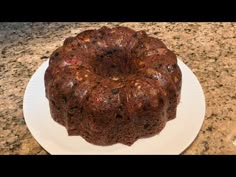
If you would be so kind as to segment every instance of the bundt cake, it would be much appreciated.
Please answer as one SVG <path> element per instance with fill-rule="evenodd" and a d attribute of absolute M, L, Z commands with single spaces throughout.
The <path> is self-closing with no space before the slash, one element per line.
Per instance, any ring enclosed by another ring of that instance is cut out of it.
<path fill-rule="evenodd" d="M 116 143 L 120 143 L 131 146 L 138 138 L 147 137 L 159 133 L 164 127 L 167 121 L 176 118 L 176 110 L 180 96 L 182 76 L 181 71 L 177 63 L 176 55 L 166 47 L 162 41 L 156 38 L 148 36 L 144 31 L 135 31 L 126 27 L 115 27 L 113 28 L 103 27 L 96 30 L 87 30 L 82 32 L 76 36 L 65 39 L 64 44 L 53 52 L 49 61 L 49 66 L 45 73 L 45 82 L 46 96 L 49 101 L 51 115 L 54 120 L 67 128 L 68 135 L 80 135 L 87 141 L 93 144 L 100 145 L 111 145 Z"/>

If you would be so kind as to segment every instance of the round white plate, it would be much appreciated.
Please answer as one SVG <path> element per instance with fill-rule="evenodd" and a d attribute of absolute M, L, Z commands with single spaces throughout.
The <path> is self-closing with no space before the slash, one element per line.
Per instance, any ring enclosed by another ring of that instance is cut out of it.
<path fill-rule="evenodd" d="M 43 148 L 51 154 L 179 154 L 185 150 L 193 141 L 196 137 L 202 125 L 205 114 L 205 99 L 203 91 L 198 80 L 191 70 L 178 58 L 178 63 L 182 72 L 182 84 L 181 99 L 177 109 L 177 115 L 176 119 L 167 122 L 166 126 L 159 134 L 152 137 L 137 140 L 131 147 L 120 144 L 116 144 L 111 146 L 99 146 L 93 145 L 87 142 L 80 136 L 68 136 L 65 128 L 57 123 L 51 118 L 48 101 L 45 96 L 44 77 L 45 70 L 48 66 L 48 61 L 44 62 L 33 75 L 27 86 L 24 97 L 23 104 L 24 118 L 29 129 L 33 136 Z"/>

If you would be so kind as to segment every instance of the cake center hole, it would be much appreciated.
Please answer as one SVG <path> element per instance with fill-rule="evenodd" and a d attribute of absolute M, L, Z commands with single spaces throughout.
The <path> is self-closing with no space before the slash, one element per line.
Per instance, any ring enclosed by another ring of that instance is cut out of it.
<path fill-rule="evenodd" d="M 94 70 L 96 74 L 106 77 L 118 77 L 124 75 L 124 76 L 127 75 L 137 72 L 135 71 L 137 70 L 135 64 L 134 59 L 132 59 L 131 55 L 127 50 L 123 49 L 119 49 L 115 48 L 117 49 L 109 49 L 103 52 L 102 54 L 96 56 L 98 57 L 93 61 L 92 65 Z"/>

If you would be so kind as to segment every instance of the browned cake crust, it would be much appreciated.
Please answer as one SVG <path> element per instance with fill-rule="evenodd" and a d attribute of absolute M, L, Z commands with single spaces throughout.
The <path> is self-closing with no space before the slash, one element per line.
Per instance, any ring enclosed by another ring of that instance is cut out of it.
<path fill-rule="evenodd" d="M 52 117 L 55 121 L 66 127 L 69 135 L 79 135 L 89 142 L 98 145 L 110 145 L 116 143 L 121 143 L 127 145 L 131 145 L 139 138 L 157 134 L 163 129 L 167 121 L 175 118 L 177 105 L 180 96 L 182 76 L 177 61 L 176 55 L 165 46 L 159 39 L 148 36 L 145 32 L 141 31 L 137 32 L 127 27 L 120 27 L 112 28 L 102 27 L 101 29 L 84 31 L 75 37 L 70 37 L 65 40 L 63 46 L 54 51 L 50 58 L 48 67 L 45 74 L 45 81 L 46 95 L 49 101 L 50 109 Z"/>

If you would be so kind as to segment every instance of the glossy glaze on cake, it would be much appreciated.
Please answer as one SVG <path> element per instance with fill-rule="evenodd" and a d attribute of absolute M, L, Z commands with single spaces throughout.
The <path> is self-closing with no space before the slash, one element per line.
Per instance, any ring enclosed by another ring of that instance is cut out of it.
<path fill-rule="evenodd" d="M 93 144 L 100 145 L 109 145 L 117 143 L 121 143 L 127 145 L 132 145 L 137 139 L 157 134 L 163 129 L 167 121 L 176 118 L 176 110 L 180 96 L 182 75 L 178 65 L 176 55 L 166 47 L 162 41 L 156 38 L 150 37 L 143 31 L 135 31 L 126 27 L 120 27 L 112 28 L 102 27 L 101 29 L 95 30 L 88 30 L 81 33 L 74 37 L 70 37 L 65 40 L 63 46 L 54 51 L 50 58 L 48 67 L 45 74 L 45 81 L 46 95 L 49 101 L 50 109 L 52 117 L 55 121 L 66 127 L 69 135 L 80 135 L 87 141 Z"/>

